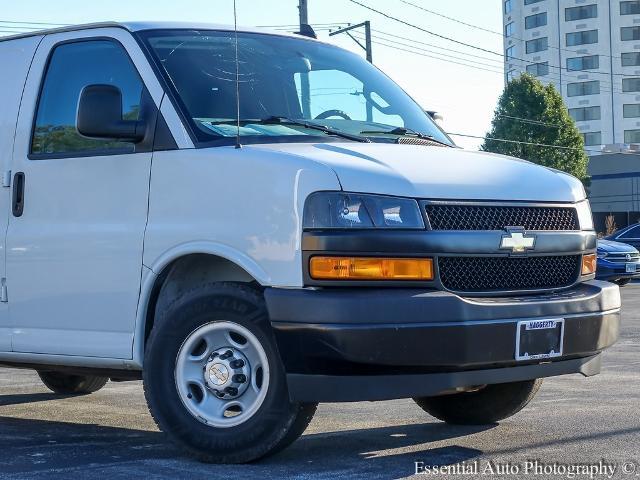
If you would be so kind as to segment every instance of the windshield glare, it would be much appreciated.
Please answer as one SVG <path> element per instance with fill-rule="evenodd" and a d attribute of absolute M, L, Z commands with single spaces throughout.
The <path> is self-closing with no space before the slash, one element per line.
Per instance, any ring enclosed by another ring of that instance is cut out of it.
<path fill-rule="evenodd" d="M 297 120 L 320 125 L 351 134 L 383 139 L 399 135 L 402 129 L 431 137 L 446 144 L 452 143 L 424 111 L 399 87 L 385 75 L 358 55 L 333 46 L 313 41 L 282 36 L 238 32 L 240 115 L 242 136 L 318 136 L 324 133 L 298 125 L 264 120 L 276 118 Z M 143 36 L 169 83 L 174 89 L 199 141 L 204 142 L 237 135 L 235 36 L 234 31 L 189 31 L 171 30 L 146 32 Z"/>

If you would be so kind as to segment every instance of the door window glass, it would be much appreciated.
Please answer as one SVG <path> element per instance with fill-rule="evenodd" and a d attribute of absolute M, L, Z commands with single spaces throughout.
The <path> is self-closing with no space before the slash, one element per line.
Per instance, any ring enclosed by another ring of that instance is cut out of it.
<path fill-rule="evenodd" d="M 92 139 L 81 136 L 76 130 L 76 112 L 81 91 L 84 87 L 94 84 L 105 84 L 117 86 L 121 90 L 123 103 L 123 120 L 138 120 L 143 89 L 143 84 L 135 68 L 123 47 L 114 41 L 104 40 L 92 40 L 59 45 L 54 49 L 49 61 L 41 91 L 32 138 L 31 153 L 37 156 L 59 155 L 74 156 L 97 154 L 129 153 L 134 151 L 134 144 L 110 140 Z"/>

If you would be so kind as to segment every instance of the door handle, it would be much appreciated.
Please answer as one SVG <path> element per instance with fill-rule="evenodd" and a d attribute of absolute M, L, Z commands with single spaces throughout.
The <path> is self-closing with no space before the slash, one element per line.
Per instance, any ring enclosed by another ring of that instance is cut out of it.
<path fill-rule="evenodd" d="M 13 185 L 13 193 L 12 208 L 12 212 L 15 217 L 19 217 L 22 216 L 24 208 L 25 175 L 23 172 L 18 172 L 14 174 Z"/>

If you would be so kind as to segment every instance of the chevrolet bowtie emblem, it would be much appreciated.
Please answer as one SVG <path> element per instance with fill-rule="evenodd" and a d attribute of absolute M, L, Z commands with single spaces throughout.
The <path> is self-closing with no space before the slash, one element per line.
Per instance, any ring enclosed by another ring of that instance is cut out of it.
<path fill-rule="evenodd" d="M 535 236 L 526 236 L 524 229 L 513 230 L 511 229 L 507 229 L 507 234 L 502 236 L 500 247 L 502 249 L 510 249 L 514 253 L 521 253 L 534 248 L 535 240 Z"/>

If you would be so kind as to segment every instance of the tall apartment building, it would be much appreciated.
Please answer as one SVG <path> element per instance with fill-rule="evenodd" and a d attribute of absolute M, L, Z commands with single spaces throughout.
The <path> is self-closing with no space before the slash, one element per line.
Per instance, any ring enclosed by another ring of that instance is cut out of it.
<path fill-rule="evenodd" d="M 605 144 L 640 143 L 640 0 L 502 0 L 503 8 L 505 62 L 505 81 L 509 80 L 525 71 L 536 76 L 545 83 L 552 83 L 561 93 L 589 148 Z"/>

